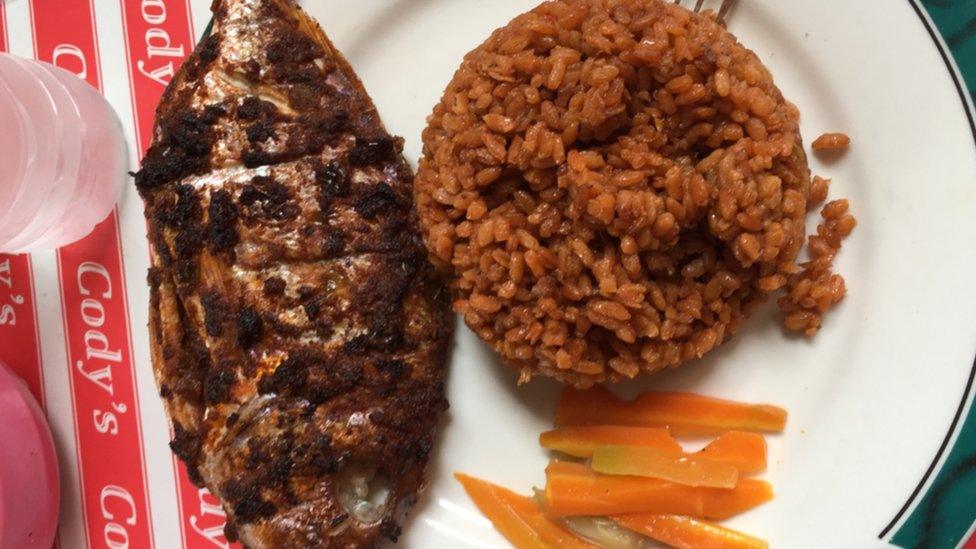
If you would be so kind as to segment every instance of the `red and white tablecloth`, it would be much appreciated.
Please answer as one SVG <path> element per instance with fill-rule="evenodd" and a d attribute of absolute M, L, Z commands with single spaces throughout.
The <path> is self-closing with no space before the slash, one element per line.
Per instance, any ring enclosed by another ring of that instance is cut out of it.
<path fill-rule="evenodd" d="M 0 255 L 0 358 L 24 378 L 46 412 L 53 429 L 62 472 L 62 516 L 57 544 L 62 547 L 199 548 L 229 546 L 223 536 L 224 514 L 215 499 L 191 484 L 168 448 L 168 427 L 155 387 L 149 357 L 146 274 L 149 260 L 141 202 L 130 184 L 115 211 L 84 240 L 56 251 L 16 256 Z M 161 93 L 209 21 L 209 0 L 0 0 L 0 50 L 50 62 L 77 74 L 99 89 L 117 110 L 129 140 L 131 169 L 135 169 L 151 138 L 153 114 Z"/>

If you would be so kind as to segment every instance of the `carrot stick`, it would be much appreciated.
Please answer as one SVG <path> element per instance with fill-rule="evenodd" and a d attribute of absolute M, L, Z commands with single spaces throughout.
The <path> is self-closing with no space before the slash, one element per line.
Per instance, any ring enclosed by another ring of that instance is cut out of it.
<path fill-rule="evenodd" d="M 594 472 L 584 464 L 569 461 L 555 459 L 550 461 L 545 470 L 547 477 L 553 475 L 573 475 L 596 476 Z"/>
<path fill-rule="evenodd" d="M 643 393 L 633 401 L 625 402 L 618 399 L 601 385 L 584 391 L 571 388 L 565 389 L 558 402 L 555 423 L 556 427 L 608 424 L 613 425 L 656 427 L 666 427 L 675 435 L 694 435 L 719 434 L 732 430 L 781 432 L 785 424 L 786 411 L 775 406 L 759 404 L 747 404 L 686 393 L 652 392 Z"/>
<path fill-rule="evenodd" d="M 566 427 L 553 430 L 542 433 L 539 438 L 540 444 L 545 448 L 581 458 L 591 457 L 596 447 L 603 445 L 621 445 L 657 448 L 681 453 L 681 446 L 665 429 L 654 428 L 599 425 L 597 426 Z"/>
<path fill-rule="evenodd" d="M 533 499 L 516 493 L 503 487 L 456 472 L 455 477 L 462 485 L 468 494 L 482 512 L 503 535 L 518 549 L 541 549 L 555 547 L 574 549 L 598 549 L 548 518 Z"/>
<path fill-rule="evenodd" d="M 584 465 L 562 462 L 552 462 L 547 469 L 546 506 L 547 513 L 552 517 L 587 515 L 610 515 L 642 513 L 689 515 L 702 518 L 725 519 L 753 508 L 773 498 L 772 489 L 768 483 L 753 479 L 741 479 L 734 489 L 690 487 L 656 479 L 631 476 L 621 476 L 597 474 Z"/>
<path fill-rule="evenodd" d="M 655 448 L 647 448 L 611 445 L 598 447 L 593 455 L 591 466 L 594 471 L 612 475 L 629 475 L 654 478 L 686 486 L 733 489 L 737 485 L 739 472 L 733 465 L 713 460 L 693 454 L 689 455 Z"/>
<path fill-rule="evenodd" d="M 765 549 L 769 546 L 765 541 L 712 523 L 685 516 L 675 515 L 627 515 L 611 518 L 623 527 L 678 549 Z"/>
<path fill-rule="evenodd" d="M 548 545 L 544 542 L 536 531 L 528 524 L 509 506 L 503 503 L 498 495 L 500 487 L 460 473 L 455 473 L 455 477 L 461 484 L 479 509 L 492 523 L 497 530 L 511 543 L 519 549 L 547 549 Z"/>
<path fill-rule="evenodd" d="M 712 460 L 734 465 L 742 473 L 747 474 L 760 472 L 766 469 L 766 460 L 767 448 L 765 439 L 761 434 L 736 431 L 731 431 L 718 437 L 701 450 L 698 454 Z"/>
<path fill-rule="evenodd" d="M 547 517 L 534 499 L 526 496 L 521 495 L 501 487 L 497 487 L 496 494 L 499 500 L 508 507 L 534 530 L 545 543 L 552 547 L 575 549 L 598 549 L 597 547 L 580 538 L 572 532 Z"/>

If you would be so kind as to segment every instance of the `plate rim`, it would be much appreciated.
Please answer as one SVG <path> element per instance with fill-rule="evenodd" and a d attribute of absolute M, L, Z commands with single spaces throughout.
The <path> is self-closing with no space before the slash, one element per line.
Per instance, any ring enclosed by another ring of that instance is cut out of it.
<path fill-rule="evenodd" d="M 892 541 L 901 534 L 914 535 L 905 529 L 913 520 L 917 520 L 920 511 L 926 511 L 922 504 L 929 497 L 935 496 L 937 491 L 933 489 L 946 472 L 945 465 L 948 459 L 954 455 L 961 455 L 965 450 L 958 437 L 950 447 L 954 436 L 963 433 L 967 426 L 976 427 L 976 406 L 972 406 L 976 397 L 973 388 L 976 377 L 976 356 L 974 356 L 965 388 L 952 420 L 940 446 L 928 467 L 904 503 L 895 515 L 878 535 L 878 539 Z M 927 9 L 922 5 L 921 0 L 907 0 L 925 29 L 936 48 L 946 67 L 953 82 L 967 118 L 973 139 L 976 148 L 976 114 L 974 114 L 973 100 L 964 84 L 964 78 L 962 69 L 949 45 L 941 34 L 941 30 Z M 972 527 L 976 522 L 976 509 L 972 509 L 966 517 L 957 517 L 968 522 L 957 543 L 965 543 L 967 534 L 971 533 Z M 967 405 L 971 405 L 968 417 L 962 418 Z M 940 502 L 934 501 L 931 506 L 936 508 Z M 975 459 L 976 454 L 968 458 Z"/>

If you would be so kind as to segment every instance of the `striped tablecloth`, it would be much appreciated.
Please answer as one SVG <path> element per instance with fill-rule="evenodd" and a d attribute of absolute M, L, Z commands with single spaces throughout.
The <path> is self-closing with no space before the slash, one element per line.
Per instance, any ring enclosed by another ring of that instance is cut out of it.
<path fill-rule="evenodd" d="M 142 233 L 143 224 L 140 200 L 130 187 L 116 210 L 85 239 L 55 252 L 0 257 L 0 359 L 13 367 L 26 381 L 46 411 L 56 438 L 63 479 L 62 519 L 57 543 L 65 547 L 200 548 L 228 546 L 223 536 L 224 514 L 213 497 L 192 485 L 167 446 L 166 424 L 149 365 L 145 274 L 149 264 L 148 246 Z M 48 61 L 79 75 L 103 93 L 118 112 L 130 141 L 130 151 L 141 157 L 150 142 L 154 110 L 165 87 L 195 43 L 209 19 L 209 0 L 10 0 L 0 5 L 0 50 Z M 139 158 L 131 158 L 133 170 Z"/>
<path fill-rule="evenodd" d="M 148 267 L 148 251 L 142 231 L 142 209 L 137 196 L 129 191 L 118 209 L 84 240 L 54 252 L 0 257 L 0 359 L 20 373 L 45 409 L 55 433 L 63 475 L 63 515 L 58 544 L 67 547 L 228 547 L 223 535 L 224 516 L 217 502 L 205 491 L 194 487 L 167 448 L 164 417 L 149 366 L 145 273 Z M 150 140 L 154 110 L 162 91 L 207 24 L 210 0 L 8 0 L 0 0 L 0 50 L 48 61 L 76 73 L 103 92 L 118 111 L 131 141 L 131 150 L 141 157 Z M 903 547 L 976 549 L 972 526 L 976 517 L 976 406 L 968 406 L 973 397 L 971 386 L 948 442 L 899 515 L 879 537 Z M 961 74 L 960 91 L 976 96 L 976 0 L 925 0 L 936 38 L 954 57 Z"/>

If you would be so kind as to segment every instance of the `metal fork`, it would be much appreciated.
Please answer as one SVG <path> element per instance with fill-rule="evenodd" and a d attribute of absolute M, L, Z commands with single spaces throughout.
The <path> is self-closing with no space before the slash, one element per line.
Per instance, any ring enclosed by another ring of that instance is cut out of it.
<path fill-rule="evenodd" d="M 737 0 L 723 0 L 718 11 L 717 18 L 718 22 L 723 22 L 730 9 L 733 7 Z M 706 0 L 695 0 L 694 12 L 700 12 Z M 681 0 L 674 0 L 674 4 L 681 4 Z"/>

